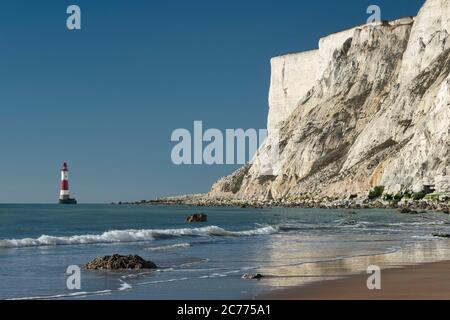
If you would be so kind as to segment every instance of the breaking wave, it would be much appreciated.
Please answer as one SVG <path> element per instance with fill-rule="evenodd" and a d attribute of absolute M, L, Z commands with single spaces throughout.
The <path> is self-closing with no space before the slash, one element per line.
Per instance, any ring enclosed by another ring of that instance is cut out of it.
<path fill-rule="evenodd" d="M 30 238 L 18 239 L 0 240 L 0 248 L 38 247 L 43 246 L 72 245 L 97 244 L 120 243 L 127 243 L 149 241 L 176 237 L 191 236 L 234 237 L 260 235 L 267 235 L 275 233 L 279 230 L 271 226 L 245 231 L 228 231 L 222 228 L 215 226 L 208 226 L 210 227 L 198 228 L 167 229 L 163 230 L 117 230 L 110 231 L 97 235 L 86 235 L 64 236 L 60 237 L 43 235 L 38 238 Z"/>

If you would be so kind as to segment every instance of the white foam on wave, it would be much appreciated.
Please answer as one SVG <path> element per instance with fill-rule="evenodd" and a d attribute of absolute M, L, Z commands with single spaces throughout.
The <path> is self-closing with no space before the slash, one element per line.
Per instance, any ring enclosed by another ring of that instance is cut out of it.
<path fill-rule="evenodd" d="M 43 246 L 72 245 L 97 244 L 120 243 L 126 243 L 147 241 L 151 241 L 160 238 L 192 236 L 226 236 L 233 237 L 259 235 L 266 235 L 276 233 L 277 229 L 271 226 L 245 231 L 228 231 L 222 228 L 215 226 L 208 226 L 210 227 L 196 228 L 168 229 L 156 230 L 151 229 L 147 230 L 116 230 L 110 231 L 97 235 L 81 235 L 57 237 L 53 236 L 43 235 L 38 238 L 28 238 L 20 239 L 0 240 L 0 248 L 38 247 Z"/>
<path fill-rule="evenodd" d="M 390 223 L 387 225 L 392 226 L 437 226 L 444 225 L 448 224 L 448 222 L 439 220 L 440 221 L 431 221 L 413 222 L 406 222 Z"/>
<path fill-rule="evenodd" d="M 118 291 L 122 291 L 131 290 L 132 288 L 132 286 L 124 281 L 122 280 L 120 280 L 121 284 L 119 288 L 118 287 Z"/>
<path fill-rule="evenodd" d="M 217 278 L 222 278 L 227 277 L 227 274 L 216 273 L 212 273 L 214 274 L 206 275 L 199 277 L 199 279 Z"/>
<path fill-rule="evenodd" d="M 185 281 L 189 280 L 189 278 L 185 277 L 181 278 L 177 278 L 164 280 L 158 280 L 146 282 L 142 282 L 135 285 L 137 286 L 142 286 L 158 284 L 170 283 L 174 282 Z"/>
<path fill-rule="evenodd" d="M 177 244 L 170 245 L 155 247 L 150 247 L 145 249 L 145 250 L 150 251 L 163 251 L 175 249 L 187 248 L 191 246 L 191 244 L 189 243 L 179 243 Z"/>
<path fill-rule="evenodd" d="M 208 272 L 207 274 L 191 277 L 175 278 L 171 278 L 163 280 L 157 280 L 145 282 L 141 282 L 134 285 L 137 286 L 146 286 L 150 285 L 163 284 L 167 283 L 184 281 L 197 279 L 201 280 L 215 278 L 224 278 L 252 270 L 260 269 L 256 266 L 251 267 L 246 267 L 238 269 L 231 269 L 231 270 L 224 268 L 197 269 L 188 270 L 184 269 L 180 270 L 171 270 L 174 272 L 178 272 L 182 271 L 184 272 L 188 271 L 203 272 Z"/>
<path fill-rule="evenodd" d="M 445 240 L 445 238 L 431 235 L 424 235 L 422 236 L 412 236 L 413 239 L 420 240 L 430 241 L 439 240 Z"/>

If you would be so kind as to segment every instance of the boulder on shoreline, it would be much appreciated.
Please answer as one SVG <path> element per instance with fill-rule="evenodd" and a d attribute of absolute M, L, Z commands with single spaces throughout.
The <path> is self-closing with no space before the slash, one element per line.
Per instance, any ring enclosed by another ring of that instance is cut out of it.
<path fill-rule="evenodd" d="M 153 262 L 145 260 L 139 256 L 135 255 L 124 256 L 117 254 L 110 256 L 98 257 L 93 260 L 85 265 L 86 270 L 109 270 L 113 271 L 130 270 L 152 269 L 156 269 L 158 267 Z"/>
<path fill-rule="evenodd" d="M 186 218 L 186 222 L 190 223 L 203 222 L 207 222 L 208 216 L 204 214 L 194 214 L 192 215 L 191 215 Z"/>

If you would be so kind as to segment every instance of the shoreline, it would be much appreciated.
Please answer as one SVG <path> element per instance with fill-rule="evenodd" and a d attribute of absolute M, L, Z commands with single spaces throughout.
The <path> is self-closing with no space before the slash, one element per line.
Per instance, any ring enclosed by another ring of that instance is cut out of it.
<path fill-rule="evenodd" d="M 184 196 L 180 197 L 166 198 L 152 200 L 144 200 L 132 202 L 122 202 L 112 203 L 112 205 L 157 205 L 178 206 L 201 207 L 228 207 L 245 209 L 248 208 L 258 209 L 275 208 L 282 208 L 287 209 L 291 208 L 310 209 L 345 209 L 349 210 L 368 209 L 390 209 L 397 210 L 401 213 L 410 214 L 415 214 L 430 211 L 440 212 L 446 214 L 450 214 L 450 201 L 414 200 L 411 199 L 399 201 L 376 199 L 378 200 L 358 199 L 313 200 L 307 201 L 269 201 L 249 200 L 222 198 L 211 198 L 203 196 Z"/>
<path fill-rule="evenodd" d="M 414 265 L 404 265 L 397 268 L 381 268 L 381 290 L 369 290 L 366 285 L 369 274 L 360 274 L 352 275 L 339 279 L 318 281 L 307 285 L 284 289 L 270 291 L 256 296 L 256 300 L 450 300 L 450 261 L 442 261 L 440 262 L 433 262 Z"/>

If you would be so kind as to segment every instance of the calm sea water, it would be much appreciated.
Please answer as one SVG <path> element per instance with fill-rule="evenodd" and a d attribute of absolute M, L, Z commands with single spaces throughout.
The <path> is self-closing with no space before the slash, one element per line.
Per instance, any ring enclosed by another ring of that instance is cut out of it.
<path fill-rule="evenodd" d="M 262 292 L 363 271 L 372 263 L 391 266 L 450 259 L 450 242 L 432 237 L 433 232 L 450 233 L 450 216 L 437 213 L 413 215 L 401 215 L 392 210 L 361 210 L 355 215 L 343 210 L 297 209 L 255 209 L 93 205 L 64 206 L 54 205 L 0 205 L 0 299 L 43 298 L 88 299 L 228 299 L 251 298 Z M 100 272 L 83 270 L 81 276 L 81 290 L 70 291 L 66 285 L 67 267 L 71 265 L 83 265 L 97 256 L 110 255 L 115 253 L 139 255 L 158 264 L 159 270 L 139 272 Z M 190 225 L 184 223 L 187 215 L 201 212 L 209 215 L 209 223 Z M 262 273 L 269 276 L 261 281 L 245 281 L 240 278 L 245 273 Z"/>

